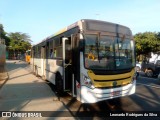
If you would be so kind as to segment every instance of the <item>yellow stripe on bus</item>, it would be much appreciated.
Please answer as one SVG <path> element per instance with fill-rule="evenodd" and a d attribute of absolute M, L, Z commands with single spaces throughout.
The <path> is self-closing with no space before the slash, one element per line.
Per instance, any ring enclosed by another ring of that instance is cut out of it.
<path fill-rule="evenodd" d="M 88 71 L 88 75 L 92 81 L 95 87 L 107 87 L 118 86 L 127 84 L 131 83 L 133 75 L 134 75 L 134 71 L 135 71 L 134 69 L 130 72 L 122 74 L 110 75 L 96 75 L 90 70 Z M 116 83 L 114 86 L 114 82 L 116 81 Z"/>
<path fill-rule="evenodd" d="M 67 29 L 66 27 L 62 29 L 61 30 L 54 34 L 54 36 L 58 35 L 68 30 Z"/>

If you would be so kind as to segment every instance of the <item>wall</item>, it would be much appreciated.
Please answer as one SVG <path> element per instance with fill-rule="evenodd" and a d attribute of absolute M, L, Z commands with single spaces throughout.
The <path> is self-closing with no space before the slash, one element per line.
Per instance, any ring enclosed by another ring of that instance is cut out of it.
<path fill-rule="evenodd" d="M 6 59 L 6 45 L 2 44 L 0 44 L 0 66 L 1 66 L 5 65 Z"/>

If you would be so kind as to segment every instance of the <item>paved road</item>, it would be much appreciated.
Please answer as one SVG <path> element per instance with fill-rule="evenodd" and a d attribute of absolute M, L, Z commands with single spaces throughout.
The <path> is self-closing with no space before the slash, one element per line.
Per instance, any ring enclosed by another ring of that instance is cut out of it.
<path fill-rule="evenodd" d="M 0 89 L 3 85 L 4 83 L 5 85 L 5 81 L 8 79 L 8 75 L 6 69 L 6 64 L 2 65 L 0 65 Z"/>

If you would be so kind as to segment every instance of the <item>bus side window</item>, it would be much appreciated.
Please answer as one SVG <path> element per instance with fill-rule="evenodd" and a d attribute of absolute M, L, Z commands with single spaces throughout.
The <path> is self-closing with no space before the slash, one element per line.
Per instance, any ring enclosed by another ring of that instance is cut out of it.
<path fill-rule="evenodd" d="M 60 43 L 60 39 L 58 38 L 54 40 L 53 43 L 53 58 L 61 58 L 62 56 L 62 47 Z"/>
<path fill-rule="evenodd" d="M 53 55 L 55 57 L 57 57 L 57 52 L 56 48 L 54 48 Z"/>
<path fill-rule="evenodd" d="M 53 58 L 53 49 L 50 49 L 50 58 Z"/>
<path fill-rule="evenodd" d="M 71 43 L 71 37 L 68 37 L 68 40 L 66 42 L 66 48 L 65 46 L 66 51 L 65 49 L 66 53 L 64 54 L 66 54 L 66 58 L 65 62 L 68 64 L 72 62 L 72 56 Z"/>
<path fill-rule="evenodd" d="M 49 56 L 47 57 L 52 58 L 53 58 L 53 40 L 49 42 Z"/>
<path fill-rule="evenodd" d="M 66 45 L 66 54 L 65 52 L 66 56 L 66 57 L 65 61 L 67 65 L 68 64 L 72 62 L 72 55 L 71 46 L 70 45 Z"/>
<path fill-rule="evenodd" d="M 47 58 L 51 57 L 49 55 L 49 42 L 47 42 L 46 49 L 46 58 Z"/>

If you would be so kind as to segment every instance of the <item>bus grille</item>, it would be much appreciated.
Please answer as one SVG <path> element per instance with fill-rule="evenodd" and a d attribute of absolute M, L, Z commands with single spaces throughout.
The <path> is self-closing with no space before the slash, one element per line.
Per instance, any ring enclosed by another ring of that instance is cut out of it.
<path fill-rule="evenodd" d="M 107 80 L 98 80 L 94 79 L 95 82 L 110 82 L 123 80 L 131 78 L 131 76 L 129 76 L 129 77 L 117 79 Z"/>

